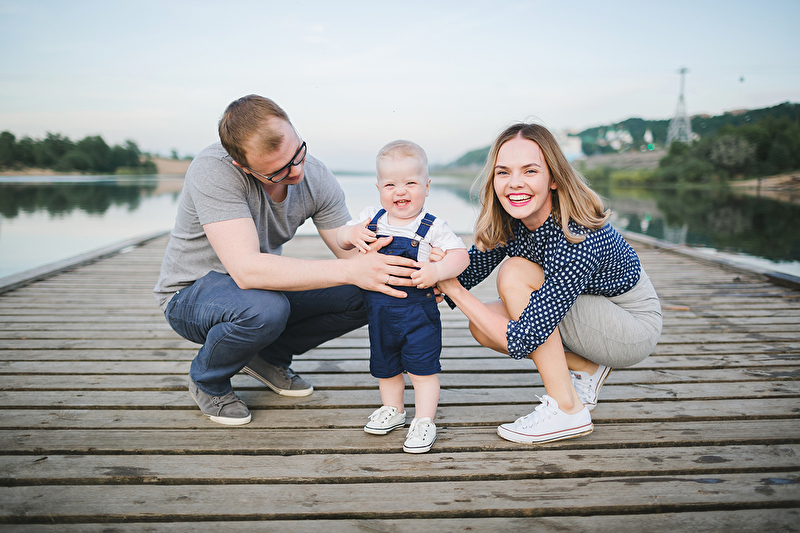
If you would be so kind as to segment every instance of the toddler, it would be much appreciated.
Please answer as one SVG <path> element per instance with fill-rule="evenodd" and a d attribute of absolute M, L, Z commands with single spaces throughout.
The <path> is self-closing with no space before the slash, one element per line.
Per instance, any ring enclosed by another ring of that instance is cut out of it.
<path fill-rule="evenodd" d="M 365 291 L 364 296 L 369 318 L 370 360 L 370 374 L 379 379 L 382 406 L 373 412 L 364 429 L 369 434 L 384 435 L 405 425 L 406 416 L 403 403 L 405 385 L 403 370 L 409 374 L 415 393 L 415 417 L 411 423 L 403 448 L 407 453 L 424 453 L 430 450 L 436 438 L 436 427 L 433 421 L 438 405 L 440 389 L 439 381 L 441 345 L 441 322 L 433 287 L 440 280 L 456 277 L 469 265 L 469 259 L 465 244 L 449 227 L 446 222 L 427 212 L 424 204 L 430 188 L 426 153 L 416 143 L 400 140 L 390 143 L 380 150 L 376 160 L 378 189 L 382 208 L 368 207 L 354 220 L 341 228 L 337 235 L 338 245 L 346 250 L 356 248 L 365 254 L 371 251 L 368 245 L 379 237 L 392 236 L 392 241 L 378 252 L 408 257 L 418 262 L 418 269 L 411 277 L 415 287 L 394 287 L 407 293 L 407 298 L 396 298 L 376 292 Z M 429 262 L 431 248 L 438 248 L 446 254 L 439 262 Z"/>

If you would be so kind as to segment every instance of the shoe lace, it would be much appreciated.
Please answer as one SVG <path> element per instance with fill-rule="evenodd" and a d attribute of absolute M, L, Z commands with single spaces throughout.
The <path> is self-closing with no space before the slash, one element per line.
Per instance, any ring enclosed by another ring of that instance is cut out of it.
<path fill-rule="evenodd" d="M 390 407 L 386 406 L 382 406 L 382 407 L 373 412 L 369 417 L 370 421 L 378 421 L 382 423 L 386 421 L 394 415 Z"/>
<path fill-rule="evenodd" d="M 428 430 L 430 429 L 430 423 L 419 423 L 418 421 L 412 425 L 407 436 L 407 439 L 418 439 L 424 441 L 427 437 Z"/>
<path fill-rule="evenodd" d="M 580 400 L 585 403 L 583 399 L 588 399 L 591 395 L 592 381 L 591 377 L 587 378 L 583 378 L 581 375 L 571 371 L 571 374 L 573 385 L 578 395 Z"/>
<path fill-rule="evenodd" d="M 232 404 L 237 403 L 241 401 L 235 393 L 232 391 L 221 397 L 216 396 L 212 397 L 212 401 L 216 406 L 223 407 Z"/>
<path fill-rule="evenodd" d="M 556 414 L 557 414 L 557 411 L 550 402 L 550 398 L 547 396 L 541 397 L 537 395 L 536 397 L 541 401 L 540 405 L 535 408 L 533 412 L 521 418 L 517 419 L 516 423 L 526 428 L 530 428 L 533 427 Z"/>

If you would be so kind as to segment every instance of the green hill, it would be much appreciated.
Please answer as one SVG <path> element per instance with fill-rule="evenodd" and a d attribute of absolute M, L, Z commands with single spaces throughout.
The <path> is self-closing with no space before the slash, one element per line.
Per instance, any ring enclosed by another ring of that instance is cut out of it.
<path fill-rule="evenodd" d="M 652 136 L 652 141 L 656 147 L 663 148 L 666 140 L 670 119 L 658 120 L 648 120 L 640 118 L 630 118 L 620 122 L 585 129 L 576 135 L 581 138 L 584 154 L 615 153 L 646 149 L 645 134 L 649 131 Z M 800 104 L 787 102 L 775 106 L 761 109 L 732 111 L 717 116 L 697 115 L 690 118 L 692 131 L 701 138 L 714 135 L 723 127 L 737 127 L 755 123 L 769 118 L 778 119 L 785 118 L 794 123 L 800 123 Z M 446 170 L 467 169 L 475 169 L 483 166 L 490 148 L 487 147 L 470 151 L 442 168 Z M 623 139 L 619 142 L 620 148 L 615 148 L 608 138 L 616 138 Z"/>

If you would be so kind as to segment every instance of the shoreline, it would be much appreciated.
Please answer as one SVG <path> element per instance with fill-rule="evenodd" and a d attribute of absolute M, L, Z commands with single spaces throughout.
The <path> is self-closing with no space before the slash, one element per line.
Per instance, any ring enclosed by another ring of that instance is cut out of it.
<path fill-rule="evenodd" d="M 758 178 L 729 181 L 728 185 L 733 189 L 750 196 L 763 197 L 794 204 L 800 204 L 800 171 Z M 163 158 L 151 158 L 157 168 L 156 175 L 185 175 L 192 160 L 178 160 Z M 51 169 L 33 168 L 27 168 L 19 170 L 0 170 L 0 176 L 78 176 L 86 174 L 81 172 L 57 172 Z M 431 170 L 431 175 L 448 175 L 474 178 L 477 171 L 473 169 L 451 169 L 435 168 Z"/>
<path fill-rule="evenodd" d="M 800 204 L 800 172 L 794 172 L 785 174 L 729 182 L 731 188 L 750 196 L 763 197 L 783 202 L 794 204 Z"/>
<path fill-rule="evenodd" d="M 0 176 L 77 176 L 91 174 L 76 171 L 72 172 L 59 172 L 49 169 L 28 167 L 20 170 L 4 170 L 0 171 Z M 178 160 L 163 158 L 152 158 L 151 160 L 156 164 L 157 170 L 156 174 L 160 175 L 165 174 L 176 174 L 185 175 L 185 174 L 192 160 Z"/>

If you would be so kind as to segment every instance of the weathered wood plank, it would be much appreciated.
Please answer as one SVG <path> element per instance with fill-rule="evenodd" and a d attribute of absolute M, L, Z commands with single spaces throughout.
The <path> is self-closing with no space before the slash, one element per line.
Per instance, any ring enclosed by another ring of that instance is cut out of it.
<path fill-rule="evenodd" d="M 136 338 L 144 331 L 149 339 L 152 336 L 159 338 L 174 338 L 178 336 L 164 320 L 144 320 L 140 319 L 135 321 L 119 320 L 112 322 L 107 319 L 100 321 L 66 321 L 62 320 L 29 322 L 0 322 L 0 343 L 3 339 L 22 338 Z M 729 321 L 702 319 L 694 320 L 685 324 L 668 324 L 662 331 L 666 334 L 694 334 L 710 332 L 716 333 L 793 332 L 798 328 L 797 318 L 770 319 L 772 323 L 767 323 L 763 319 Z M 444 320 L 443 325 L 446 329 L 448 338 L 468 338 L 468 322 L 464 320 Z M 360 329 L 348 334 L 348 337 L 365 338 L 369 333 Z"/>
<path fill-rule="evenodd" d="M 613 386 L 603 390 L 603 401 L 691 400 L 733 398 L 800 398 L 800 381 L 756 381 L 752 382 L 706 383 L 701 386 L 693 383 L 662 383 Z M 55 406 L 67 408 L 82 408 L 93 406 L 101 408 L 119 407 L 157 408 L 162 407 L 195 408 L 193 400 L 183 391 L 161 390 L 143 392 L 122 390 L 45 391 L 0 391 L 0 402 L 6 408 L 25 408 Z M 261 386 L 258 390 L 241 390 L 239 396 L 252 408 L 281 406 L 297 409 L 313 406 L 340 407 L 372 406 L 377 402 L 374 390 L 317 390 L 313 395 L 302 398 L 292 398 L 278 395 Z M 544 389 L 531 387 L 499 387 L 495 388 L 442 388 L 439 405 L 480 404 L 530 404 Z"/>
<path fill-rule="evenodd" d="M 74 335 L 75 331 L 90 332 L 92 336 L 98 330 L 111 335 L 117 332 L 129 332 L 143 330 L 169 331 L 176 335 L 162 317 L 132 316 L 125 317 L 73 315 L 69 317 L 23 316 L 14 316 L 2 317 L 0 324 L 0 332 L 5 338 L 11 331 L 22 335 L 26 332 L 47 332 L 53 334 L 61 334 Z M 800 317 L 751 317 L 734 319 L 694 317 L 688 319 L 668 318 L 663 331 L 672 334 L 681 334 L 702 332 L 706 330 L 718 332 L 785 331 L 796 331 Z M 469 326 L 465 318 L 449 318 L 443 317 L 442 322 L 444 328 L 453 333 L 465 334 Z M 359 337 L 365 334 L 359 329 L 347 335 Z"/>
<path fill-rule="evenodd" d="M 63 298 L 37 296 L 35 300 L 21 298 L 19 302 L 15 302 L 11 297 L 5 297 L 0 303 L 0 314 L 14 314 L 18 308 L 21 312 L 44 311 L 57 314 L 66 308 L 74 309 L 100 305 L 114 312 L 121 313 L 129 313 L 139 311 L 146 312 L 155 316 L 160 315 L 155 299 L 126 299 L 121 296 L 103 300 L 98 298 L 67 296 Z M 689 311 L 699 313 L 715 313 L 727 311 L 751 311 L 755 313 L 761 311 L 788 311 L 793 309 L 797 304 L 798 297 L 787 297 L 783 299 L 773 298 L 755 298 L 739 300 L 704 298 L 696 300 L 665 301 L 663 305 L 680 307 L 684 312 Z M 494 299 L 494 295 L 481 296 L 474 288 L 472 292 L 476 294 L 480 299 L 488 301 Z M 456 309 L 447 313 L 457 313 Z"/>
<path fill-rule="evenodd" d="M 497 533 L 551 533 L 555 531 L 591 531 L 595 533 L 639 533 L 643 531 L 683 531 L 697 533 L 735 532 L 739 533 L 800 532 L 800 511 L 794 509 L 765 507 L 761 509 L 712 511 L 684 511 L 675 513 L 657 512 L 650 514 L 635 513 L 580 516 L 540 516 L 528 518 L 481 518 L 479 523 L 475 518 L 427 518 L 420 520 L 416 515 L 398 519 L 366 519 L 306 520 L 301 523 L 304 533 L 361 533 L 365 531 L 386 532 L 413 531 L 417 533 L 433 533 L 482 530 Z M 62 523 L 54 524 L 38 523 L 33 525 L 19 524 L 4 524 L 4 531 L 26 533 L 36 531 L 72 533 L 82 533 L 160 531 L 171 533 L 224 532 L 237 533 L 257 531 L 284 532 L 299 528 L 296 520 L 185 522 L 173 522 L 153 521 L 149 519 L 145 522 Z"/>
<path fill-rule="evenodd" d="M 648 421 L 745 420 L 765 419 L 786 420 L 800 417 L 800 405 L 793 399 L 756 399 L 629 402 L 621 401 L 612 402 L 603 400 L 591 414 L 595 424 Z M 56 409 L 5 409 L 0 420 L 0 429 L 40 428 L 53 429 L 135 429 L 145 428 L 186 429 L 209 428 L 211 423 L 190 407 L 183 409 Z M 362 427 L 374 407 L 356 407 L 352 408 L 308 408 L 301 410 L 259 408 L 248 428 L 266 428 L 329 427 L 352 428 Z M 495 425 L 512 420 L 530 411 L 531 405 L 491 405 L 443 406 L 438 408 L 436 423 L 442 427 L 482 425 Z M 414 406 L 408 404 L 409 416 L 413 416 Z"/>
<path fill-rule="evenodd" d="M 187 454 L 208 453 L 270 455 L 283 455 L 317 453 L 376 453 L 399 452 L 405 437 L 404 432 L 396 431 L 384 437 L 365 434 L 362 428 L 307 428 L 285 429 L 248 427 L 228 428 L 206 420 L 206 427 L 202 429 L 176 430 L 169 429 L 105 430 L 47 430 L 40 429 L 0 430 L 1 451 L 6 454 L 79 454 L 83 453 L 128 454 Z M 496 422 L 489 426 L 444 426 L 437 432 L 436 453 L 485 450 L 535 450 L 547 448 L 568 449 L 642 447 L 658 448 L 666 446 L 770 444 L 800 444 L 800 419 L 781 419 L 779 424 L 772 420 L 718 420 L 713 423 L 702 421 L 611 423 L 598 424 L 593 433 L 582 438 L 560 441 L 539 446 L 518 444 L 503 440 L 496 435 Z M 200 418 L 202 414 L 195 409 L 186 414 Z M 254 417 L 267 415 L 256 410 Z M 503 421 L 513 420 L 513 413 L 509 417 Z"/>
<path fill-rule="evenodd" d="M 162 361 L 166 358 L 173 359 L 187 357 L 191 359 L 197 351 L 198 345 L 189 344 L 185 347 L 176 348 L 165 346 L 154 348 L 142 348 L 134 347 L 122 348 L 94 347 L 73 349 L 69 347 L 38 349 L 28 349 L 21 347 L 14 349 L 5 349 L 0 344 L 0 360 L 26 360 L 33 359 L 70 360 L 126 359 L 131 357 L 142 360 L 152 359 Z M 650 361 L 664 356 L 677 357 L 681 356 L 714 358 L 724 355 L 734 360 L 738 357 L 793 357 L 800 353 L 800 343 L 773 342 L 774 343 L 657 345 L 652 355 L 643 361 Z M 297 362 L 313 359 L 323 360 L 368 359 L 370 350 L 366 347 L 354 348 L 323 346 L 296 357 Z M 512 361 L 509 357 L 480 346 L 443 346 L 442 358 L 485 358 Z M 528 364 L 527 360 L 515 364 Z"/>
<path fill-rule="evenodd" d="M 777 445 L 684 447 L 662 448 L 659 460 L 654 460 L 652 449 L 605 449 L 566 454 L 561 450 L 540 449 L 534 454 L 521 454 L 514 452 L 461 452 L 430 455 L 412 462 L 405 456 L 394 454 L 311 454 L 299 456 L 208 455 L 159 455 L 9 456 L 3 457 L 0 469 L 0 486 L 47 485 L 141 484 L 288 483 L 334 483 L 487 480 L 518 479 L 544 479 L 558 477 L 689 475 L 698 474 L 795 471 L 799 468 L 800 444 Z"/>
<path fill-rule="evenodd" d="M 78 316 L 73 308 L 45 306 L 38 306 L 34 304 L 22 304 L 18 306 L 9 306 L 5 309 L 0 309 L 0 316 L 5 321 L 27 322 L 32 321 L 58 322 L 65 320 L 74 322 L 83 321 L 104 321 L 146 320 L 155 323 L 162 323 L 164 318 L 157 308 L 153 308 L 149 305 L 108 307 L 98 308 L 83 308 Z M 664 315 L 667 320 L 666 327 L 674 319 L 693 321 L 705 318 L 709 319 L 748 320 L 752 318 L 762 318 L 781 317 L 792 319 L 800 318 L 800 305 L 789 308 L 773 309 L 750 309 L 744 310 L 740 308 L 722 309 L 717 308 L 664 311 Z M 456 311 L 445 311 L 441 314 L 445 323 L 451 320 L 464 320 L 462 315 Z"/>
<path fill-rule="evenodd" d="M 188 374 L 188 365 L 196 354 L 196 350 L 150 351 L 128 351 L 94 350 L 77 353 L 56 350 L 25 352 L 0 350 L 0 374 L 70 374 L 85 375 L 108 374 Z M 761 367 L 797 365 L 800 360 L 800 351 L 777 351 L 764 353 L 691 355 L 659 355 L 651 356 L 629 368 L 615 369 L 610 380 L 616 383 L 618 374 L 624 376 L 627 372 L 654 369 L 674 370 L 683 369 L 713 369 L 751 367 L 756 371 Z M 473 351 L 444 349 L 442 358 L 444 368 L 443 373 L 454 372 L 535 372 L 535 367 L 530 360 L 516 360 L 486 349 L 477 349 Z M 304 374 L 337 372 L 342 373 L 368 372 L 368 351 L 329 351 L 317 350 L 299 357 L 291 365 L 296 371 Z"/>
<path fill-rule="evenodd" d="M 91 339 L 81 338 L 37 339 L 2 339 L 2 347 L 6 349 L 111 349 L 115 347 L 122 349 L 184 349 L 198 345 L 189 341 L 170 334 L 167 338 L 154 339 L 154 333 L 149 334 L 143 331 L 138 338 Z M 800 331 L 796 332 L 756 332 L 748 333 L 702 334 L 702 333 L 677 335 L 663 334 L 658 346 L 685 344 L 709 346 L 716 344 L 759 344 L 767 342 L 800 342 Z M 328 341 L 324 346 L 330 348 L 369 348 L 369 340 L 365 337 L 348 336 Z M 448 346 L 478 346 L 472 336 L 449 334 L 442 337 Z"/>
<path fill-rule="evenodd" d="M 0 391 L 67 390 L 81 391 L 90 390 L 132 390 L 147 391 L 186 390 L 186 375 L 96 375 L 84 376 L 72 374 L 68 376 L 38 375 L 0 375 Z M 800 380 L 800 357 L 797 366 L 787 366 L 760 368 L 709 369 L 700 374 L 694 369 L 684 370 L 636 371 L 623 369 L 613 371 L 613 381 L 609 381 L 608 385 L 634 384 L 731 382 L 785 380 Z M 441 372 L 440 377 L 441 386 L 447 388 L 486 388 L 543 386 L 538 374 L 532 368 L 527 372 L 497 372 L 487 368 L 485 372 L 462 373 L 454 372 Z M 353 373 L 339 373 L 305 374 L 306 379 L 312 382 L 316 390 L 377 388 L 377 380 L 365 372 Z M 264 386 L 249 376 L 240 374 L 232 379 L 235 390 L 260 389 Z"/>
<path fill-rule="evenodd" d="M 500 481 L 405 483 L 402 491 L 393 483 L 349 484 L 346 491 L 335 484 L 315 484 L 311 495 L 305 485 L 286 484 L 131 486 L 32 486 L 0 488 L 0 499 L 5 503 L 0 510 L 0 519 L 7 521 L 85 520 L 90 517 L 111 520 L 169 518 L 261 519 L 312 518 L 400 518 L 408 515 L 411 505 L 415 515 L 423 517 L 472 516 L 545 516 L 580 510 L 580 514 L 634 511 L 660 512 L 687 509 L 701 505 L 710 508 L 741 508 L 800 504 L 800 474 L 791 473 L 775 473 L 766 481 L 762 474 L 716 474 L 711 477 L 686 476 L 632 478 L 622 477 L 584 478 L 578 491 L 573 480 L 565 479 L 504 480 Z M 47 501 L 47 508 L 31 509 L 30 501 Z M 615 498 L 607 498 L 611 491 Z"/>

